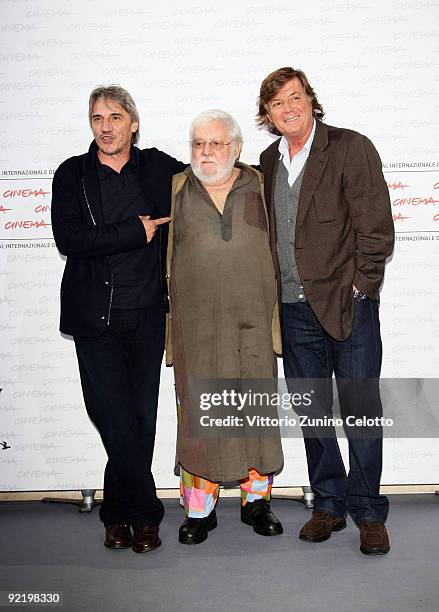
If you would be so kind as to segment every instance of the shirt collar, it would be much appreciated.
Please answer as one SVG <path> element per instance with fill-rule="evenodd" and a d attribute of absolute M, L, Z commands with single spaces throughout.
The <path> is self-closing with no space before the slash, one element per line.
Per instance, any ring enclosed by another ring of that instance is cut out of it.
<path fill-rule="evenodd" d="M 139 149 L 132 145 L 130 153 L 130 158 L 124 167 L 126 166 L 135 172 L 138 170 L 139 156 Z M 101 180 L 104 180 L 114 172 L 110 167 L 105 164 L 102 164 L 99 159 L 96 150 L 96 163 Z"/>
<path fill-rule="evenodd" d="M 139 158 L 139 150 L 136 146 L 132 146 L 131 149 L 130 159 L 128 163 L 132 166 L 133 170 L 136 171 L 138 170 Z"/>
<path fill-rule="evenodd" d="M 283 135 L 279 143 L 278 150 L 280 154 L 280 159 L 285 156 L 287 160 L 290 161 L 289 152 L 289 145 L 287 139 Z M 316 129 L 316 121 L 317 120 L 313 119 L 313 127 L 309 136 L 306 142 L 300 152 L 304 151 L 309 152 L 310 148 L 311 148 L 315 133 Z"/>

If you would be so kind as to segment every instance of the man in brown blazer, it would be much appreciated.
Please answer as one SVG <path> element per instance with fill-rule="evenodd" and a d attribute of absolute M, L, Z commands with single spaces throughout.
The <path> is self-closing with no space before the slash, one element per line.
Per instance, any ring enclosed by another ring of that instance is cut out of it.
<path fill-rule="evenodd" d="M 298 379 L 313 380 L 318 389 L 312 406 L 305 418 L 332 415 L 332 375 L 336 378 L 342 415 L 345 419 L 345 431 L 349 441 L 349 472 L 346 476 L 334 428 L 303 427 L 310 482 L 315 496 L 314 516 L 302 528 L 299 538 L 308 542 L 325 541 L 333 532 L 345 528 L 348 512 L 360 529 L 361 551 L 366 554 L 386 554 L 389 550 L 389 539 L 384 525 L 388 512 L 388 499 L 379 492 L 382 464 L 382 431 L 380 425 L 369 429 L 348 426 L 354 416 L 380 417 L 382 411 L 378 385 L 382 355 L 379 318 L 379 290 L 383 280 L 386 258 L 392 254 L 394 233 L 389 196 L 379 156 L 370 140 L 355 131 L 329 126 L 322 122 L 324 111 L 303 71 L 288 67 L 276 70 L 265 78 L 260 89 L 258 123 L 280 137 L 261 154 L 260 163 L 265 176 L 265 192 L 271 227 L 271 246 L 279 283 L 284 369 L 290 392 L 297 390 Z"/>

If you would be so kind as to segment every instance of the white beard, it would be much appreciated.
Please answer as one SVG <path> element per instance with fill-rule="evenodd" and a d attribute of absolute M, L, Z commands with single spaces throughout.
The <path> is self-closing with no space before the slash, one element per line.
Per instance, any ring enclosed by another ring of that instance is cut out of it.
<path fill-rule="evenodd" d="M 231 176 L 235 161 L 234 153 L 232 153 L 229 158 L 228 164 L 224 165 L 217 165 L 217 170 L 215 174 L 205 174 L 202 170 L 202 162 L 198 164 L 193 163 L 192 161 L 191 166 L 195 176 L 203 183 L 209 185 L 220 184 L 224 182 Z"/>

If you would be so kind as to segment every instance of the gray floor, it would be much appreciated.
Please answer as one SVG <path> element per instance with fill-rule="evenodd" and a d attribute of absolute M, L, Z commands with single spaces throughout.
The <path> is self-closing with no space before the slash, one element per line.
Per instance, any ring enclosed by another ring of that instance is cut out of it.
<path fill-rule="evenodd" d="M 295 501 L 273 500 L 273 508 L 284 524 L 284 536 L 265 538 L 257 535 L 239 520 L 239 499 L 221 499 L 218 509 L 219 525 L 204 543 L 194 547 L 179 545 L 176 532 L 183 517 L 176 500 L 165 500 L 166 515 L 161 527 L 162 548 L 156 551 L 138 555 L 129 550 L 111 551 L 103 547 L 103 530 L 96 510 L 91 514 L 79 514 L 74 506 L 37 503 L 0 502 L 1 535 L 0 552 L 0 590 L 62 591 L 64 599 L 62 609 L 75 612 L 81 609 L 128 612 L 161 610 L 167 612 L 197 610 L 205 611 L 314 610 L 333 610 L 338 612 L 371 611 L 439 611 L 439 495 L 391 496 L 391 513 L 388 524 L 392 550 L 386 557 L 366 557 L 359 552 L 358 529 L 350 521 L 348 528 L 320 544 L 303 543 L 297 539 L 298 530 L 311 514 Z"/>

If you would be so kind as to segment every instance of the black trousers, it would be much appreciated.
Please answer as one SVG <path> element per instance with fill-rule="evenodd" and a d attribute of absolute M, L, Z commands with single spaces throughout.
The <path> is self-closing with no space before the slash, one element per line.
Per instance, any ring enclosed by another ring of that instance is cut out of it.
<path fill-rule="evenodd" d="M 98 337 L 74 337 L 84 399 L 88 415 L 100 433 L 108 458 L 104 479 L 104 501 L 100 508 L 100 518 L 105 525 L 117 523 L 128 523 L 137 528 L 161 523 L 164 512 L 163 505 L 157 497 L 155 485 L 151 470 L 155 437 L 160 372 L 164 347 L 165 314 L 161 305 L 144 309 L 112 311 L 109 324 L 104 334 Z"/>

